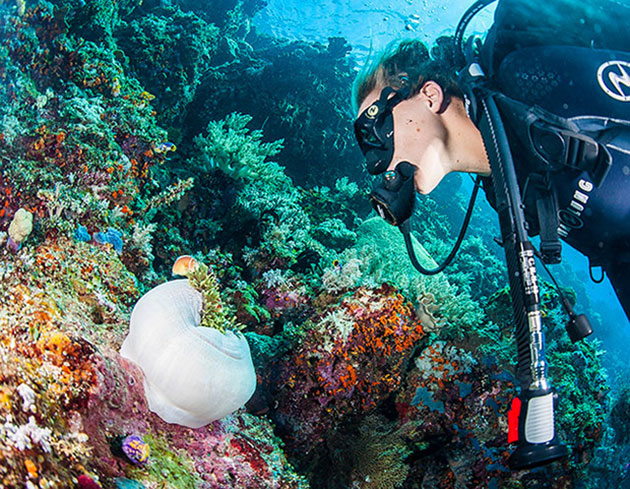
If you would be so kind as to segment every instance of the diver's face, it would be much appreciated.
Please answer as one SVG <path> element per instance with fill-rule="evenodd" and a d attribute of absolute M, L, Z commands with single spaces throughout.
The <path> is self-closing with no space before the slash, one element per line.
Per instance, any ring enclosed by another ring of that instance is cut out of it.
<path fill-rule="evenodd" d="M 394 149 L 392 158 L 387 170 L 392 170 L 402 161 L 407 161 L 416 167 L 414 182 L 416 190 L 423 194 L 428 194 L 434 189 L 448 171 L 449 167 L 444 148 L 446 141 L 447 133 L 438 112 L 442 102 L 442 90 L 433 82 L 429 82 L 437 86 L 439 94 L 435 92 L 436 86 L 430 86 L 428 90 L 424 90 L 427 84 L 423 88 L 418 94 L 400 102 L 392 109 L 394 133 Z M 359 109 L 359 114 L 379 99 L 383 87 L 374 89 L 364 100 Z"/>

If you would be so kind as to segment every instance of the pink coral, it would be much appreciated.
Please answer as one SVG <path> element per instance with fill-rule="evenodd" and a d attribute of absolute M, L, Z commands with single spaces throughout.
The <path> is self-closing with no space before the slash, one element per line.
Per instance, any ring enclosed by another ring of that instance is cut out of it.
<path fill-rule="evenodd" d="M 101 489 L 101 486 L 90 477 L 84 474 L 83 474 L 78 477 L 77 485 L 77 489 Z"/>

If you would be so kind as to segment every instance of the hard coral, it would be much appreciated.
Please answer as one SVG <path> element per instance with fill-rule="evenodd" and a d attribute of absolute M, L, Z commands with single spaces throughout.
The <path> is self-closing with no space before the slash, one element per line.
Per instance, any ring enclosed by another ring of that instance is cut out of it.
<path fill-rule="evenodd" d="M 87 404 L 88 395 L 96 382 L 96 373 L 91 357 L 95 349 L 86 341 L 79 338 L 72 339 L 60 330 L 43 334 L 36 344 L 36 351 L 43 364 L 42 370 L 52 372 L 50 376 L 42 376 L 46 381 L 43 386 L 48 386 L 45 394 L 51 403 L 57 403 L 61 406 L 68 409 L 77 409 Z"/>

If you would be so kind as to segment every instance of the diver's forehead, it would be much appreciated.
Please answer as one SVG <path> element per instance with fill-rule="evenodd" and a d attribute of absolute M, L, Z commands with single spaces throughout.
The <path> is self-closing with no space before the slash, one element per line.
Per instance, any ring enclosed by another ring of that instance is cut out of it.
<path fill-rule="evenodd" d="M 361 104 L 358 110 L 357 117 L 368 107 L 378 100 L 380 98 L 381 88 L 374 88 L 365 98 Z"/>

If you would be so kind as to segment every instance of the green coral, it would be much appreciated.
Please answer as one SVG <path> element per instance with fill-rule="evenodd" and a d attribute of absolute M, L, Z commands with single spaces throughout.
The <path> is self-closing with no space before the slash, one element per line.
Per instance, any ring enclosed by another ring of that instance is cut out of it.
<path fill-rule="evenodd" d="M 330 248 L 342 249 L 352 245 L 357 241 L 357 237 L 356 233 L 346 227 L 343 221 L 337 218 L 331 218 L 325 220 L 317 225 L 313 231 L 314 236 L 323 244 Z"/>
<path fill-rule="evenodd" d="M 237 200 L 238 208 L 248 215 L 261 216 L 267 213 L 274 217 L 272 224 L 267 227 L 262 236 L 263 244 L 259 252 L 282 258 L 288 261 L 294 258 L 296 254 L 307 248 L 323 248 L 321 244 L 317 243 L 311 235 L 311 220 L 301 204 L 300 195 L 291 178 L 284 173 L 284 168 L 273 162 L 267 162 L 261 165 L 255 178 L 246 182 L 243 188 L 239 191 Z"/>
<path fill-rule="evenodd" d="M 260 305 L 258 303 L 259 295 L 255 288 L 250 284 L 245 282 L 243 287 L 238 290 L 238 292 L 242 298 L 242 302 L 241 306 L 243 310 L 257 321 L 267 321 L 271 319 L 271 315 L 269 311 Z"/>
<path fill-rule="evenodd" d="M 301 205 L 311 218 L 313 222 L 317 222 L 324 223 L 331 220 L 340 221 L 350 229 L 356 226 L 360 216 L 366 209 L 365 204 L 367 204 L 366 193 L 364 190 L 360 190 L 356 182 L 351 181 L 346 177 L 337 180 L 334 189 L 324 186 L 316 186 L 312 188 L 299 188 L 301 195 Z"/>
<path fill-rule="evenodd" d="M 335 182 L 335 187 L 340 197 L 349 200 L 354 198 L 359 192 L 359 187 L 355 182 L 349 181 L 348 177 L 342 177 Z"/>
<path fill-rule="evenodd" d="M 208 122 L 206 135 L 199 135 L 194 138 L 194 145 L 200 150 L 202 162 L 212 168 L 217 168 L 235 179 L 255 179 L 265 172 L 265 160 L 269 157 L 276 155 L 282 148 L 283 140 L 266 143 L 261 142 L 263 134 L 261 130 L 254 130 L 250 132 L 246 126 L 253 118 L 249 115 L 235 112 L 228 115 L 224 120 Z"/>
<path fill-rule="evenodd" d="M 140 480 L 153 484 L 166 484 L 167 487 L 196 487 L 200 482 L 199 478 L 195 477 L 196 471 L 192 460 L 172 447 L 167 440 L 149 433 L 144 436 L 145 442 L 151 447 L 150 463 L 145 466 L 134 467 L 130 467 L 128 475 L 134 479 Z"/>
<path fill-rule="evenodd" d="M 220 296 L 216 277 L 212 270 L 204 264 L 200 264 L 197 269 L 190 273 L 188 278 L 191 285 L 203 295 L 203 307 L 201 317 L 200 326 L 212 328 L 224 333 L 228 330 L 237 331 L 243 330 L 243 326 L 237 323 L 233 317 L 229 317 L 224 307 Z"/>
<path fill-rule="evenodd" d="M 407 255 L 403 237 L 397 229 L 378 217 L 373 217 L 363 222 L 356 230 L 358 240 L 354 248 L 359 255 L 363 263 L 363 272 L 369 275 L 377 284 L 387 282 L 404 290 L 406 296 L 415 297 L 419 288 L 419 282 L 424 281 L 424 277 L 414 269 Z M 418 260 L 424 267 L 433 268 L 437 265 L 419 242 L 412 235 L 412 239 Z"/>

